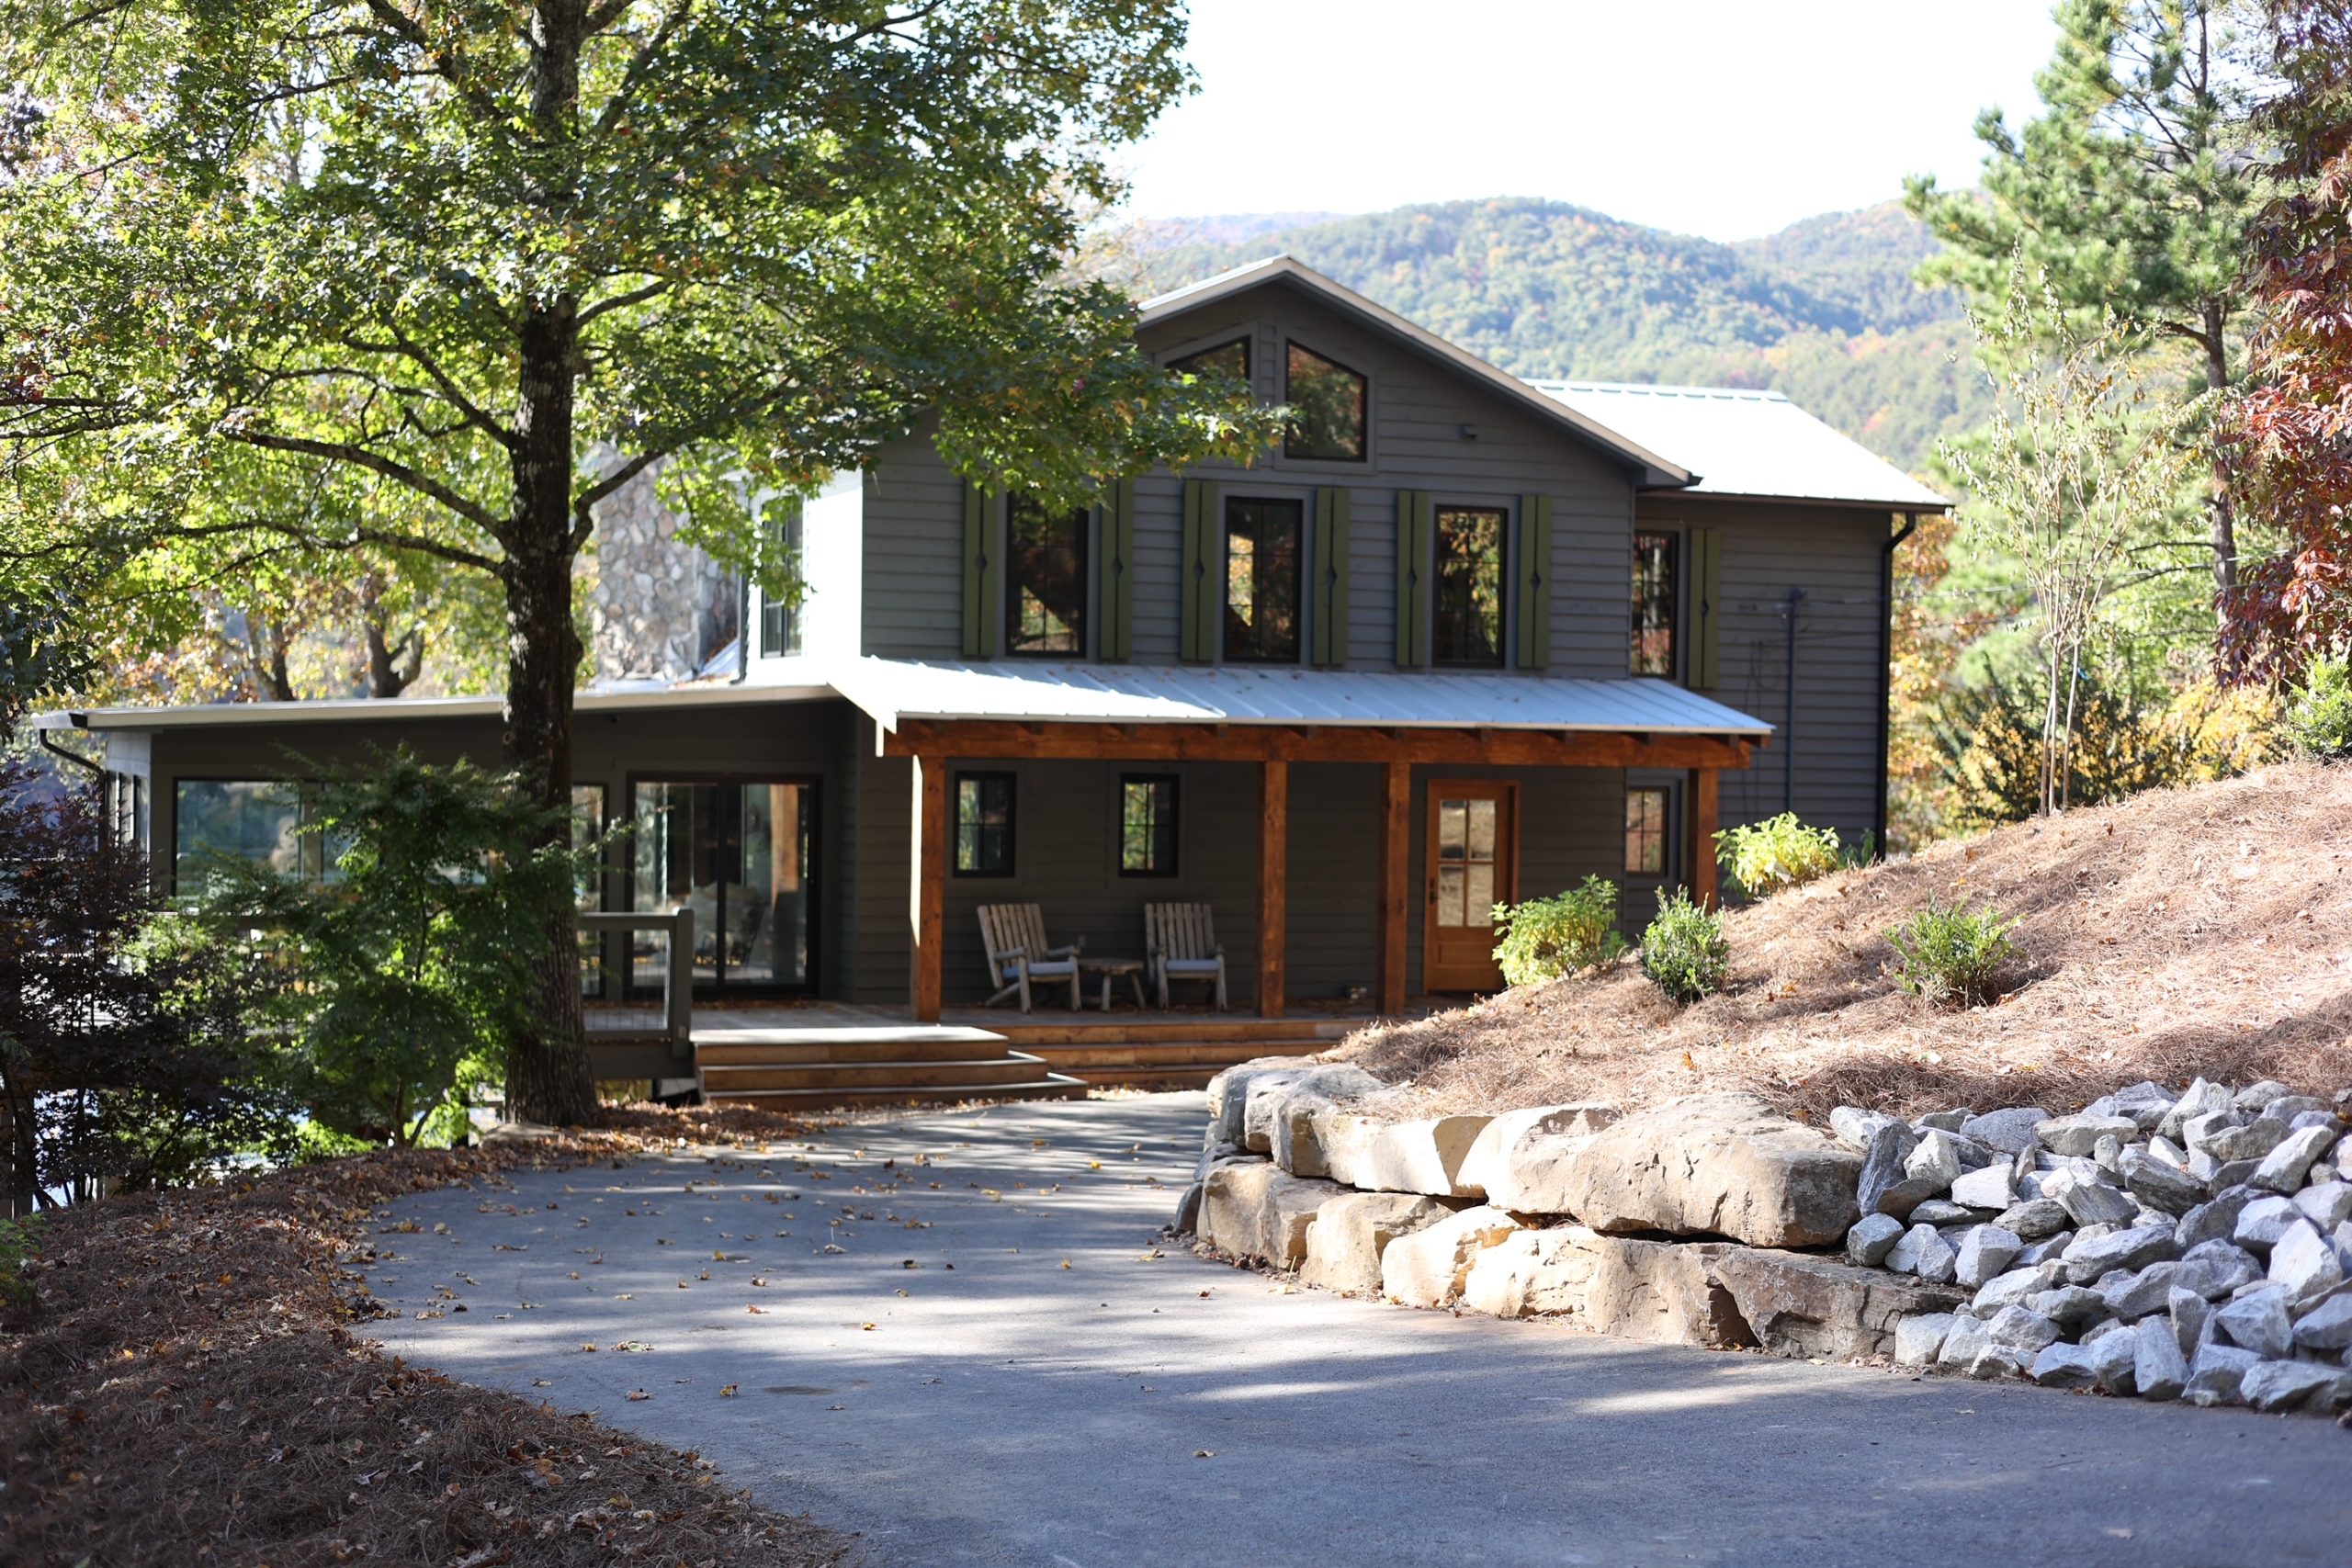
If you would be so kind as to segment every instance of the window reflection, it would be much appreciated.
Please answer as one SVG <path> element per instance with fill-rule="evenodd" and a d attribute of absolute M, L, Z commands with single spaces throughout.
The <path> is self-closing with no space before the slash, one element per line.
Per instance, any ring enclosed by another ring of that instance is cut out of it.
<path fill-rule="evenodd" d="M 1283 452 L 1289 457 L 1359 461 L 1365 458 L 1366 377 L 1294 343 L 1287 348 L 1284 401 L 1293 408 L 1292 422 L 1284 436 Z"/>
<path fill-rule="evenodd" d="M 1507 514 L 1499 509 L 1439 508 L 1435 513 L 1435 574 L 1432 653 L 1434 662 L 1443 665 L 1498 667 L 1503 663 L 1503 560 Z"/>
<path fill-rule="evenodd" d="M 811 863 L 815 829 L 813 787 L 793 783 L 656 782 L 637 784 L 631 856 L 632 908 L 662 913 L 685 907 L 695 913 L 694 982 L 700 989 L 793 988 L 808 984 L 812 931 Z M 666 937 L 650 931 L 631 935 L 631 988 L 659 988 L 668 962 Z"/>

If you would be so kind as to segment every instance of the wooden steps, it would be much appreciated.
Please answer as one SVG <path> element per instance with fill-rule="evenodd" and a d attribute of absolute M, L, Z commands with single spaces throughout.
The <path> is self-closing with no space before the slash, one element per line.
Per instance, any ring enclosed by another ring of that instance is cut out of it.
<path fill-rule="evenodd" d="M 1083 1082 L 1052 1071 L 1039 1055 L 1010 1049 L 1002 1035 L 985 1030 L 950 1026 L 882 1026 L 857 1028 L 712 1028 L 695 1032 L 696 1079 L 706 1103 L 775 1110 L 953 1102 L 977 1099 L 1027 1100 L 1082 1096 Z"/>

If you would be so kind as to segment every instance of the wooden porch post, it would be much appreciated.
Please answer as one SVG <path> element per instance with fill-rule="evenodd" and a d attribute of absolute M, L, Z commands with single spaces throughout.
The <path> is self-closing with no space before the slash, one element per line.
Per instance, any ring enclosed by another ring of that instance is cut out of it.
<path fill-rule="evenodd" d="M 1404 1011 L 1407 995 L 1407 942 L 1409 843 L 1410 762 L 1394 760 L 1383 765 L 1382 827 L 1378 920 L 1378 1010 L 1383 1015 L 1398 1016 Z"/>
<path fill-rule="evenodd" d="M 1718 892 L 1716 847 L 1714 838 L 1719 827 L 1719 771 L 1713 768 L 1701 768 L 1689 771 L 1687 792 L 1690 889 L 1693 900 L 1704 908 L 1715 906 Z"/>
<path fill-rule="evenodd" d="M 1284 1011 L 1285 969 L 1287 817 L 1287 761 L 1268 760 L 1261 762 L 1260 860 L 1256 998 L 1259 1015 L 1269 1018 L 1281 1017 Z"/>
<path fill-rule="evenodd" d="M 943 976 L 944 895 L 947 831 L 946 759 L 934 755 L 918 755 L 912 760 L 913 774 L 910 879 L 910 1006 L 914 1022 L 935 1023 L 940 1016 Z"/>

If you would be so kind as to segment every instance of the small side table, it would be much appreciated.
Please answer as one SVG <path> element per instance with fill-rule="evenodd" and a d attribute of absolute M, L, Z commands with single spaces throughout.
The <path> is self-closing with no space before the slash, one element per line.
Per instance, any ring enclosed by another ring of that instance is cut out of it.
<path fill-rule="evenodd" d="M 1139 1010 L 1146 1006 L 1141 978 L 1145 965 L 1142 960 L 1131 957 L 1082 955 L 1078 959 L 1081 976 L 1100 975 L 1099 1010 L 1107 1012 L 1110 1009 L 1114 977 L 1123 976 L 1128 979 Z"/>

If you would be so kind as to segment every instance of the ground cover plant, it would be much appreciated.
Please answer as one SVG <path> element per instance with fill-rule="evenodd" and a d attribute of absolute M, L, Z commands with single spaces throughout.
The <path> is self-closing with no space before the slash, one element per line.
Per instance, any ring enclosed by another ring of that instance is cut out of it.
<path fill-rule="evenodd" d="M 2153 792 L 1935 846 L 1911 858 L 1837 874 L 1723 917 L 1732 955 L 1724 992 L 1680 1009 L 1628 965 L 1581 975 L 1418 1020 L 1360 1030 L 1341 1052 L 1430 1110 L 1509 1108 L 1599 1098 L 1631 1107 L 1696 1091 L 1750 1090 L 1792 1111 L 1820 1118 L 1843 1102 L 1915 1114 L 1958 1105 L 2077 1107 L 2123 1083 L 2282 1080 L 2299 1092 L 2331 1095 L 2345 1086 L 2352 1000 L 2343 972 L 2343 932 L 2352 929 L 2352 768 L 2282 762 L 2222 782 Z M 1967 1010 L 1923 1009 L 1899 987 L 1883 932 L 1933 896 L 2002 909 L 2026 953 L 1998 1005 Z"/>
<path fill-rule="evenodd" d="M 503 1172 L 523 1166 L 604 1161 L 645 1149 L 797 1136 L 807 1126 L 766 1112 L 682 1112 L 640 1107 L 605 1114 L 598 1130 L 483 1149 L 385 1151 L 293 1168 L 244 1185 L 103 1200 L 46 1218 L 24 1277 L 36 1301 L 0 1333 L 0 1560 L 14 1563 L 267 1563 L 277 1568 L 361 1562 L 542 1567 L 627 1562 L 802 1568 L 833 1562 L 847 1543 L 806 1521 L 757 1507 L 685 1454 L 542 1404 L 464 1385 L 379 1355 L 364 1340 L 373 1303 L 347 1268 L 368 1255 L 380 1205 L 405 1191 L 458 1183 L 495 1203 Z"/>
<path fill-rule="evenodd" d="M 1613 884 L 1598 875 L 1589 875 L 1580 886 L 1551 897 L 1529 899 L 1516 906 L 1497 904 L 1492 918 L 1503 933 L 1493 953 L 1508 983 L 1515 986 L 1544 982 L 1610 960 L 1623 951 L 1625 943 L 1617 929 L 1618 890 Z"/>

